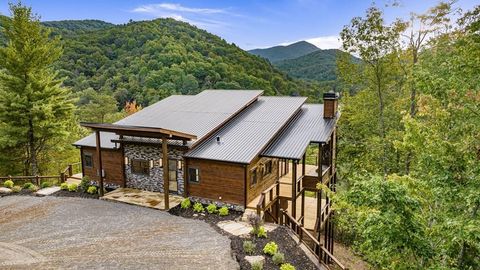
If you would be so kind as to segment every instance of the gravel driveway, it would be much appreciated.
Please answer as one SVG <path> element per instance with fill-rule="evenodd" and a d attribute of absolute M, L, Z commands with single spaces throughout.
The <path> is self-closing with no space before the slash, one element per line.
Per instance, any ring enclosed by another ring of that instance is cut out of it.
<path fill-rule="evenodd" d="M 225 236 L 219 234 L 207 224 L 203 222 L 174 216 L 162 211 L 124 204 L 90 199 L 50 197 L 9 196 L 0 198 L 0 269 L 63 269 L 67 268 L 84 269 L 239 269 L 238 264 L 231 255 L 230 240 Z"/>

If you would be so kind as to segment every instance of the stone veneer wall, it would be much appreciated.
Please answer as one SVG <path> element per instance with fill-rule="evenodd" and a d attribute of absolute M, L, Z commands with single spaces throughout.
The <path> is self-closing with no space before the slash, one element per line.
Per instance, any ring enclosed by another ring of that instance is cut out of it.
<path fill-rule="evenodd" d="M 126 186 L 132 188 L 136 188 L 150 191 L 163 192 L 163 168 L 160 167 L 160 160 L 162 157 L 162 149 L 158 146 L 149 146 L 130 144 L 124 144 L 124 151 L 125 157 L 127 157 L 129 162 L 125 166 Z M 132 159 L 141 159 L 150 161 L 153 160 L 153 168 L 150 168 L 150 175 L 145 175 L 135 174 L 131 172 L 131 165 L 130 163 Z M 185 186 L 184 183 L 183 172 L 183 168 L 179 168 L 177 171 L 177 178 L 178 194 L 183 195 Z M 169 149 L 168 155 L 170 160 L 183 160 L 183 152 L 175 149 Z"/>

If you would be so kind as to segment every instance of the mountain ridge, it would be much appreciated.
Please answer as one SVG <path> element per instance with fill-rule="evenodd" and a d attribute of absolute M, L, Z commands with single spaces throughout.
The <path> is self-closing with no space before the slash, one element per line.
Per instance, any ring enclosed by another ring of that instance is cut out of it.
<path fill-rule="evenodd" d="M 282 45 L 274 46 L 269 48 L 248 50 L 249 53 L 268 59 L 272 63 L 284 60 L 297 58 L 306 54 L 316 51 L 320 49 L 314 45 L 306 41 L 300 41 L 292 44 L 286 45 Z"/>

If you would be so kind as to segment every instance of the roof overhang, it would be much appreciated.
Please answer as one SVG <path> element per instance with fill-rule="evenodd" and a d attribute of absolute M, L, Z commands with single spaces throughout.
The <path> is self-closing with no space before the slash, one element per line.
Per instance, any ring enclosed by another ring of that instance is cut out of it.
<path fill-rule="evenodd" d="M 177 131 L 160 128 L 150 127 L 146 127 L 126 125 L 115 124 L 97 123 L 92 123 L 82 122 L 79 124 L 83 127 L 89 128 L 95 131 L 111 132 L 120 135 L 133 136 L 153 138 L 165 138 L 171 140 L 177 140 L 188 141 L 196 139 L 198 137 L 195 135 L 189 134 Z"/>

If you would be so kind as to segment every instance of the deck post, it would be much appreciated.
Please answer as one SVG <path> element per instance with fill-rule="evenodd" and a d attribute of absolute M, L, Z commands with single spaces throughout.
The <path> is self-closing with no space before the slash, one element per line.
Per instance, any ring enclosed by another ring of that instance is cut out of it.
<path fill-rule="evenodd" d="M 318 155 L 317 159 L 318 159 L 317 165 L 318 163 L 317 172 L 318 176 L 318 180 L 321 184 L 322 180 L 322 172 L 323 174 L 321 157 L 322 155 L 323 147 L 321 143 L 319 143 L 318 146 Z M 321 191 L 317 191 L 317 218 L 320 217 L 321 211 L 321 207 L 322 191 L 320 190 Z"/>
<path fill-rule="evenodd" d="M 306 170 L 306 153 L 304 153 L 302 160 L 302 176 L 305 176 Z"/>
<path fill-rule="evenodd" d="M 291 197 L 292 201 L 291 206 L 292 204 L 292 215 L 295 220 L 296 220 L 296 209 L 297 189 L 296 191 L 297 183 L 297 165 L 298 161 L 296 160 L 292 160 L 292 192 Z"/>
<path fill-rule="evenodd" d="M 164 200 L 165 210 L 169 210 L 169 169 L 168 150 L 168 146 L 167 144 L 168 142 L 166 137 L 162 137 L 162 144 L 163 164 L 163 176 L 164 196 Z"/>
<path fill-rule="evenodd" d="M 96 151 L 98 166 L 99 182 L 100 196 L 103 196 L 104 194 L 104 190 L 103 171 L 102 161 L 101 152 L 101 148 L 100 131 L 96 130 L 95 132 L 96 136 Z"/>

